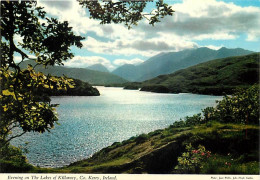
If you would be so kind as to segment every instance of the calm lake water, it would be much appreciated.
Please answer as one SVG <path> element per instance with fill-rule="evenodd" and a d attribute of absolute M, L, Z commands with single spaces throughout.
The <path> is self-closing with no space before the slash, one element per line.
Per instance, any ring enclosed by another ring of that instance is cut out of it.
<path fill-rule="evenodd" d="M 11 144 L 24 146 L 26 142 L 30 142 L 25 146 L 29 151 L 26 155 L 31 164 L 43 167 L 59 167 L 64 166 L 76 161 L 89 157 L 94 153 L 103 148 L 110 145 L 114 142 L 119 142 L 142 133 L 147 133 L 157 129 L 165 128 L 181 118 L 201 112 L 203 108 L 215 105 L 215 100 L 219 100 L 223 98 L 219 96 L 198 95 L 192 94 L 161 94 L 131 90 L 124 90 L 121 88 L 115 88 L 97 87 L 102 96 L 92 97 L 84 97 L 80 96 L 66 97 L 52 97 L 52 103 L 61 104 L 57 109 L 59 116 L 59 121 L 60 125 L 56 125 L 54 129 L 49 133 L 47 132 L 42 134 L 36 133 L 29 133 L 19 138 L 13 140 Z"/>

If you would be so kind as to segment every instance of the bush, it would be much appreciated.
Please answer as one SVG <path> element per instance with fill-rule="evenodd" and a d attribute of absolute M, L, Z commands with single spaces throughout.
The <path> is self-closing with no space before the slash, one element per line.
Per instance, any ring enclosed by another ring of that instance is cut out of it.
<path fill-rule="evenodd" d="M 187 116 L 185 119 L 186 123 L 186 126 L 191 126 L 200 124 L 204 123 L 204 119 L 202 118 L 201 113 L 194 115 L 191 117 Z"/>
<path fill-rule="evenodd" d="M 214 112 L 214 118 L 218 118 L 218 120 L 224 122 L 241 123 L 246 124 L 244 123 L 257 124 L 259 123 L 259 85 L 255 85 L 245 90 L 244 89 L 240 89 L 232 96 L 225 96 L 222 101 L 219 101 L 217 106 Z"/>
<path fill-rule="evenodd" d="M 182 120 L 178 121 L 175 121 L 171 126 L 170 124 L 170 128 L 175 128 L 186 127 L 186 122 Z"/>
<path fill-rule="evenodd" d="M 9 145 L 10 146 L 5 146 L 1 148 L 0 149 L 0 172 L 3 173 L 14 173 L 27 172 L 33 168 L 33 166 L 27 163 L 27 161 L 26 157 L 22 154 L 22 150 L 19 148 Z"/>
<path fill-rule="evenodd" d="M 190 144 L 186 146 L 186 148 L 187 152 L 184 152 L 181 157 L 178 158 L 178 165 L 174 168 L 180 173 L 199 173 L 204 166 L 203 166 L 204 164 L 203 163 L 208 160 L 211 156 L 211 152 L 206 150 L 204 146 L 199 145 L 197 149 L 193 148 L 191 144 Z"/>
<path fill-rule="evenodd" d="M 148 138 L 148 135 L 146 134 L 143 134 L 139 135 L 138 138 L 137 136 L 135 140 L 137 145 L 138 144 L 145 142 Z"/>

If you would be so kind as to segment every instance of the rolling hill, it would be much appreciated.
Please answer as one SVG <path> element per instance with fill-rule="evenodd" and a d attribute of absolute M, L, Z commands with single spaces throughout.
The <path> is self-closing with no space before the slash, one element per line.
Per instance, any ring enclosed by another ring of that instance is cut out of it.
<path fill-rule="evenodd" d="M 84 68 L 72 68 L 60 66 L 50 66 L 45 69 L 44 67 L 40 66 L 36 66 L 35 70 L 38 71 L 42 72 L 46 74 L 50 74 L 56 76 L 60 76 L 64 75 L 68 77 L 78 79 L 82 81 L 97 85 L 103 85 L 115 83 L 124 83 L 128 81 L 116 75 L 106 72 L 104 72 L 96 71 Z M 26 68 L 28 64 L 35 65 L 34 61 L 29 60 L 21 63 L 20 66 L 22 68 Z"/>
<path fill-rule="evenodd" d="M 246 55 L 254 52 L 246 50 L 240 48 L 232 49 L 222 48 L 218 50 L 213 50 L 205 47 L 201 47 L 203 48 L 191 49 L 177 52 L 161 53 L 157 55 L 152 57 L 144 62 L 136 66 L 130 65 L 125 65 L 118 68 L 112 72 L 112 73 L 124 78 L 130 81 L 137 81 L 139 82 L 153 78 L 159 75 L 172 73 L 178 70 L 182 69 L 201 63 L 206 62 L 210 60 L 234 56 Z"/>
<path fill-rule="evenodd" d="M 259 82 L 259 65 L 260 53 L 253 53 L 253 54 L 242 56 L 230 57 L 221 59 L 213 60 L 190 67 L 185 69 L 179 70 L 171 74 L 167 75 L 161 75 L 157 77 L 150 80 L 145 81 L 141 83 L 132 83 L 132 85 L 136 85 L 141 88 L 142 91 L 146 91 L 168 93 L 188 93 L 211 94 L 218 95 L 226 93 L 227 94 L 231 94 L 235 88 L 242 87 L 247 87 L 251 85 Z"/>

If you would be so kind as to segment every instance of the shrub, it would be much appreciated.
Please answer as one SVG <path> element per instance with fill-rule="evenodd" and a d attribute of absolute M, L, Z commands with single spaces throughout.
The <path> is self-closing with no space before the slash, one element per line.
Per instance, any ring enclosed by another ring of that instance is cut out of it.
<path fill-rule="evenodd" d="M 22 150 L 19 148 L 10 145 L 8 146 L 4 146 L 4 147 L 0 149 L 0 172 L 3 173 L 3 172 L 8 173 L 12 173 L 27 172 L 33 168 L 33 166 L 27 163 L 27 161 L 26 157 L 22 154 Z"/>
<path fill-rule="evenodd" d="M 223 122 L 241 123 L 246 124 L 248 123 L 253 124 L 258 124 L 259 122 L 259 85 L 255 85 L 251 87 L 245 90 L 246 89 L 239 89 L 236 93 L 231 96 L 224 96 L 223 100 L 216 102 L 218 103 L 215 109 L 211 107 L 212 108 L 207 108 L 203 110 L 203 113 L 205 121 L 211 121 L 211 120 Z"/>
<path fill-rule="evenodd" d="M 204 121 L 204 120 L 202 116 L 201 117 L 201 113 L 197 114 L 196 114 L 191 117 L 188 117 L 190 116 L 185 117 L 186 125 L 189 126 L 197 125 L 205 122 Z"/>
<path fill-rule="evenodd" d="M 178 121 L 175 121 L 171 126 L 170 124 L 170 128 L 175 128 L 186 127 L 186 122 L 182 120 Z"/>
<path fill-rule="evenodd" d="M 135 140 L 137 145 L 138 144 L 145 142 L 148 138 L 148 135 L 146 134 L 143 134 L 139 135 L 138 138 L 137 136 Z"/>
<path fill-rule="evenodd" d="M 197 149 L 193 148 L 191 144 L 190 144 L 186 146 L 186 148 L 187 152 L 184 152 L 178 159 L 178 165 L 174 168 L 180 173 L 199 173 L 200 171 L 203 167 L 203 163 L 208 160 L 211 156 L 211 152 L 206 150 L 204 146 L 199 145 Z"/>

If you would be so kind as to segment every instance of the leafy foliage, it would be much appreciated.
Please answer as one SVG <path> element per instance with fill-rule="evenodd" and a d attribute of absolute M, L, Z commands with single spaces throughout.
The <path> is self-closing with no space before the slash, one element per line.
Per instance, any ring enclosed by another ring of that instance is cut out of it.
<path fill-rule="evenodd" d="M 87 83 L 77 79 L 73 79 L 74 87 L 75 88 L 68 88 L 67 90 L 61 89 L 38 89 L 38 94 L 42 94 L 43 96 L 47 94 L 49 96 L 99 96 L 100 94 L 98 90 Z"/>
<path fill-rule="evenodd" d="M 173 11 L 171 7 L 162 1 L 164 0 L 158 0 L 156 3 L 156 9 L 152 11 L 152 12 L 148 14 L 143 12 L 148 2 L 144 1 L 104 1 L 100 0 L 96 1 L 82 0 L 78 0 L 80 4 L 88 9 L 90 14 L 93 19 L 97 19 L 100 20 L 101 24 L 118 23 L 124 23 L 130 29 L 133 25 L 137 25 L 138 21 L 143 20 L 141 19 L 146 18 L 149 22 L 149 24 L 153 25 L 158 22 L 160 22 L 160 19 L 163 18 L 168 15 L 173 15 Z"/>
<path fill-rule="evenodd" d="M 214 112 L 212 117 L 210 117 L 210 115 L 207 111 L 208 115 L 208 119 L 217 118 L 221 121 L 225 122 L 244 123 L 258 124 L 259 122 L 259 85 L 254 85 L 246 90 L 240 89 L 234 95 L 230 96 L 225 96 L 222 101 L 219 101 L 216 110 L 212 111 Z"/>
<path fill-rule="evenodd" d="M 45 17 L 45 13 L 41 7 L 37 7 L 37 1 L 1 1 L 1 60 L 1 67 L 0 71 L 1 77 L 1 91 L 0 100 L 1 104 L 0 111 L 1 115 L 0 132 L 0 144 L 2 148 L 8 145 L 10 140 L 30 131 L 42 132 L 47 131 L 54 127 L 54 123 L 58 120 L 55 110 L 56 105 L 49 102 L 40 102 L 37 93 L 37 89 L 60 89 L 74 88 L 72 79 L 64 77 L 59 78 L 44 74 L 40 72 L 35 73 L 34 67 L 38 65 L 42 65 L 46 66 L 55 64 L 60 65 L 64 61 L 72 58 L 74 56 L 70 51 L 69 47 L 73 45 L 78 47 L 82 47 L 80 40 L 85 39 L 80 36 L 73 35 L 72 28 L 68 26 L 68 22 L 59 22 L 57 19 Z M 14 57 L 15 52 L 21 56 L 21 60 L 30 59 L 37 63 L 33 68 L 30 64 L 26 69 L 20 69 L 19 64 L 15 64 Z M 12 131 L 17 128 L 23 129 L 21 133 L 12 134 Z M 18 36 L 21 40 L 18 43 L 13 39 Z M 29 55 L 32 55 L 36 58 L 30 58 Z"/>

